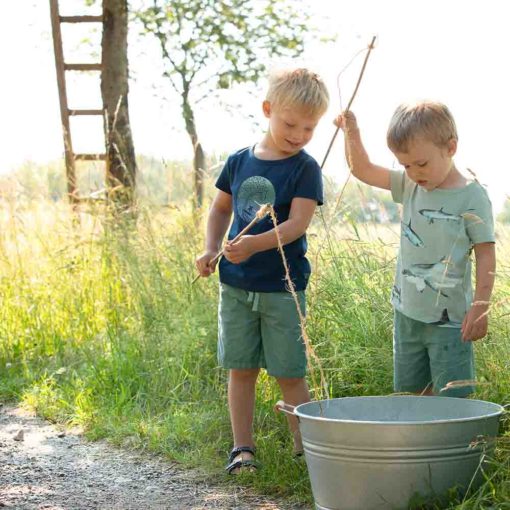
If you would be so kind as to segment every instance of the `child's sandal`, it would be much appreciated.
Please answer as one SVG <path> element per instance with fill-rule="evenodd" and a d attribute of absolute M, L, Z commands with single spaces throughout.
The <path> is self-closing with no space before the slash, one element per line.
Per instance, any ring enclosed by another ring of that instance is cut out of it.
<path fill-rule="evenodd" d="M 249 453 L 255 457 L 255 448 L 250 447 L 246 446 L 240 446 L 232 449 L 229 456 L 229 462 L 225 469 L 228 474 L 236 474 L 241 471 L 246 470 L 252 472 L 258 470 L 258 465 L 254 458 L 244 459 L 242 453 Z M 237 468 L 240 471 L 233 473 Z"/>

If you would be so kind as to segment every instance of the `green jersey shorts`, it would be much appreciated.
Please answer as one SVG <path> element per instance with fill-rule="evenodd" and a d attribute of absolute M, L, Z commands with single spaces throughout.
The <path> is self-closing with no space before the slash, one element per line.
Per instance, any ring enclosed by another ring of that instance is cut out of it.
<path fill-rule="evenodd" d="M 297 307 L 290 292 L 251 292 L 220 283 L 218 319 L 218 362 L 224 369 L 242 369 L 265 368 L 269 375 L 280 378 L 303 378 L 306 372 L 306 354 Z M 302 313 L 305 314 L 305 291 L 298 291 L 297 293 Z"/>
<path fill-rule="evenodd" d="M 448 383 L 454 381 L 473 380 L 475 375 L 473 348 L 472 342 L 466 342 L 462 341 L 460 328 L 446 327 L 441 325 L 426 323 L 414 320 L 395 310 L 394 335 L 393 343 L 394 357 L 394 387 L 396 392 L 420 392 L 427 388 L 432 388 L 435 393 L 441 396 L 456 397 L 465 397 L 472 393 L 474 389 L 472 385 L 446 389 Z"/>

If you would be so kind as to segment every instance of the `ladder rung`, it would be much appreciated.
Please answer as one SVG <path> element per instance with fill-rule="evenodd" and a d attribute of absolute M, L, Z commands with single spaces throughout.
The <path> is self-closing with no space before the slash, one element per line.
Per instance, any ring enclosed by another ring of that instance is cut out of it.
<path fill-rule="evenodd" d="M 103 16 L 101 15 L 94 16 L 92 15 L 83 15 L 79 16 L 60 16 L 60 19 L 59 17 L 61 23 L 71 23 L 92 22 L 103 22 Z"/>
<path fill-rule="evenodd" d="M 80 63 L 74 64 L 64 64 L 64 69 L 66 70 L 79 71 L 101 71 L 102 69 L 102 64 L 100 63 L 90 63 L 84 64 L 86 63 Z"/>
<path fill-rule="evenodd" d="M 104 111 L 100 109 L 68 109 L 68 114 L 73 116 L 90 115 L 104 115 Z"/>
<path fill-rule="evenodd" d="M 91 161 L 106 160 L 106 154 L 74 154 L 74 159 L 76 160 L 87 161 Z"/>

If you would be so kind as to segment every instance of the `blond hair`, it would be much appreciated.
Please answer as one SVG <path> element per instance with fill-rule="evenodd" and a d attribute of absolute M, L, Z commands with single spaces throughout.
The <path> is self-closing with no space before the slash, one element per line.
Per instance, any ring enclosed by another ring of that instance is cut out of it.
<path fill-rule="evenodd" d="M 295 69 L 287 69 L 276 71 L 271 73 L 269 79 L 269 86 L 266 97 L 267 101 L 277 108 L 294 107 L 305 109 L 314 115 L 321 115 L 325 113 L 329 104 L 329 95 L 326 87 L 319 75 L 305 68 L 297 68 Z"/>
<path fill-rule="evenodd" d="M 392 117 L 387 133 L 387 144 L 392 151 L 399 152 L 407 152 L 409 143 L 417 138 L 422 137 L 440 147 L 445 147 L 451 139 L 458 141 L 457 128 L 453 117 L 449 109 L 442 103 L 431 101 L 421 101 L 413 104 L 403 104 L 397 107 Z"/>

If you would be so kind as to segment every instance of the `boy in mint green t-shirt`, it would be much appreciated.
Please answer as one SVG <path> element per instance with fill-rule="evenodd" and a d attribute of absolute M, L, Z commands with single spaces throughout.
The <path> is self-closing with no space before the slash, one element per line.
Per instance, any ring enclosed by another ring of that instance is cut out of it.
<path fill-rule="evenodd" d="M 489 301 L 492 292 L 495 270 L 495 239 L 491 204 L 486 191 L 476 180 L 470 180 L 458 171 L 453 161 L 458 139 L 454 119 L 445 104 L 423 101 L 415 104 L 399 106 L 392 117 L 387 135 L 388 145 L 406 171 L 393 171 L 371 163 L 363 145 L 355 116 L 347 111 L 335 121 L 344 131 L 346 143 L 346 156 L 353 174 L 365 183 L 391 191 L 394 201 L 402 204 L 401 240 L 392 299 L 395 312 L 394 337 L 394 379 L 395 391 L 452 396 L 467 396 L 474 390 L 470 384 L 446 389 L 448 382 L 474 379 L 473 341 L 483 338 L 487 334 Z M 471 251 L 476 258 L 476 285 L 473 293 L 471 282 Z"/>

